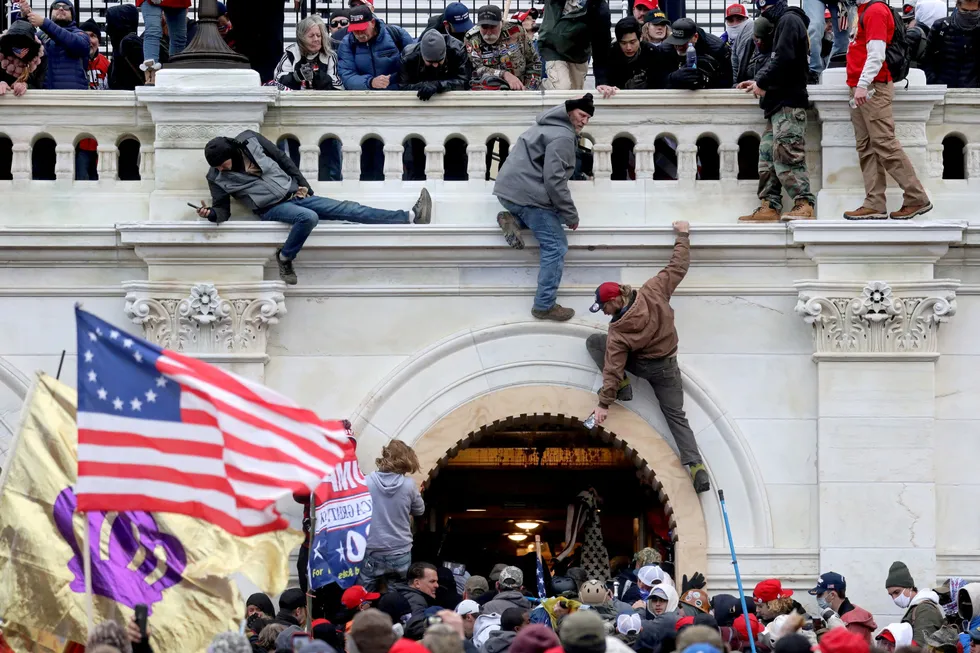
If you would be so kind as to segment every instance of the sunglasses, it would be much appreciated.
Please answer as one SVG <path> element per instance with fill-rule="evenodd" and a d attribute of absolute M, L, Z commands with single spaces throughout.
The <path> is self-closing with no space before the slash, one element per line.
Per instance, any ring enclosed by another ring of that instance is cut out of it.
<path fill-rule="evenodd" d="M 345 20 L 330 21 L 330 27 L 339 28 L 348 26 L 349 21 Z"/>
<path fill-rule="evenodd" d="M 55 10 L 70 11 L 70 7 L 68 5 L 62 4 L 58 4 L 53 6 L 52 7 L 53 12 Z"/>

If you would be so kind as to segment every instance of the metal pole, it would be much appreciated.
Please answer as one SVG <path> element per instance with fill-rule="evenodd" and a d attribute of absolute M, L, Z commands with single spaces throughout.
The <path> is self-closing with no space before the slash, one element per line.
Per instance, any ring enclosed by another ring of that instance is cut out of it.
<path fill-rule="evenodd" d="M 747 632 L 749 636 L 751 649 L 751 653 L 756 653 L 755 639 L 755 635 L 752 629 L 743 588 L 736 556 L 735 549 L 726 506 L 724 498 L 723 490 L 719 490 L 718 495 L 722 511 L 733 564 L 736 578 L 739 595 Z"/>

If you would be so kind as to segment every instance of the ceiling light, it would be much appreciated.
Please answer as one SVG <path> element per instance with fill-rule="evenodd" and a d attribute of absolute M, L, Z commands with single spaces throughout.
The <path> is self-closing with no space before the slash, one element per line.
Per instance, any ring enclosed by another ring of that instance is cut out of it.
<path fill-rule="evenodd" d="M 469 508 L 471 509 L 466 509 L 466 512 L 485 512 L 488 510 L 484 508 Z"/>
<path fill-rule="evenodd" d="M 533 530 L 541 526 L 541 522 L 531 521 L 520 521 L 515 523 L 516 527 L 526 530 Z"/>
<path fill-rule="evenodd" d="M 506 535 L 509 539 L 515 542 L 522 542 L 528 538 L 528 533 L 511 533 Z"/>

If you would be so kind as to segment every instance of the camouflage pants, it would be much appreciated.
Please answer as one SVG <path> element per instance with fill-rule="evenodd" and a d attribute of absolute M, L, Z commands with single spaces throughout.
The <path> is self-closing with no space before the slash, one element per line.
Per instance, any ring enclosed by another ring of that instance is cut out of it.
<path fill-rule="evenodd" d="M 758 171 L 759 175 L 758 197 L 762 200 L 767 200 L 772 208 L 778 211 L 782 209 L 782 189 L 785 188 L 789 197 L 794 200 L 807 200 L 811 205 L 815 204 L 815 198 L 811 192 L 806 163 L 805 143 L 806 121 L 806 111 L 800 108 L 782 108 L 769 118 L 760 142 Z"/>

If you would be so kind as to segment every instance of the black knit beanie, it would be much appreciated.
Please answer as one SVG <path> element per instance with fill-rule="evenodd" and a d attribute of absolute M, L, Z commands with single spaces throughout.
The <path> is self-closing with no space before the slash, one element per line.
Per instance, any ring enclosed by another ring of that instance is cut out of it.
<path fill-rule="evenodd" d="M 593 97 L 591 93 L 587 93 L 582 98 L 571 99 L 564 101 L 566 112 L 570 112 L 575 109 L 581 110 L 587 113 L 590 117 L 595 115 L 595 107 L 593 101 Z"/>

